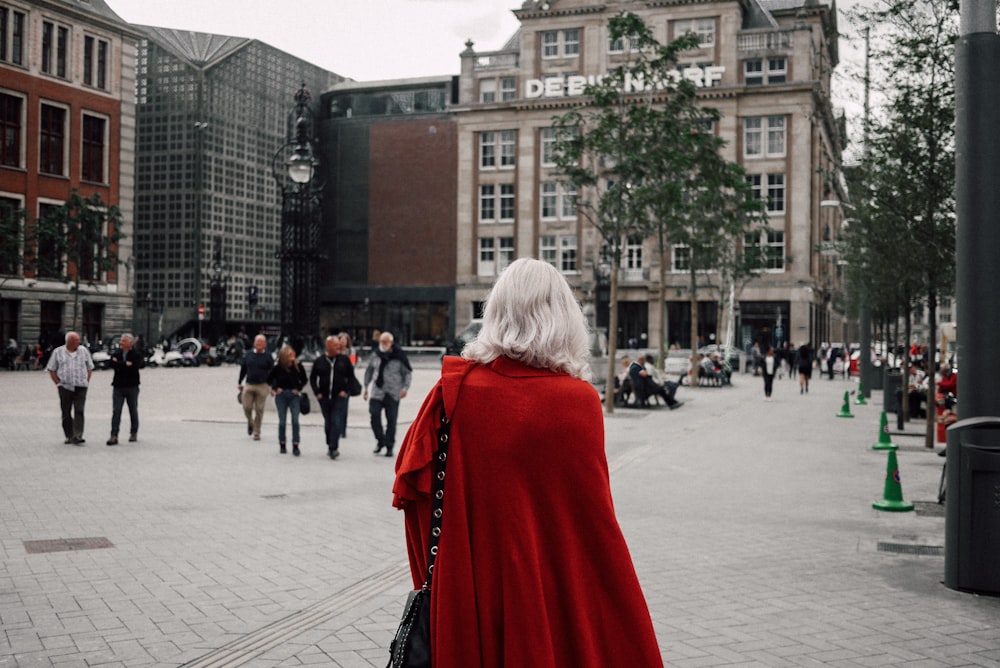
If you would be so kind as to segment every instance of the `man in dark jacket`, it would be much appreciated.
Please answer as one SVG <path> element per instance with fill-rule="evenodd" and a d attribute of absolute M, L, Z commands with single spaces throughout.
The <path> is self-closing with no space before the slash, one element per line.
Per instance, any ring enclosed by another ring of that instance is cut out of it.
<path fill-rule="evenodd" d="M 310 385 L 322 412 L 329 458 L 336 459 L 339 455 L 339 438 L 346 423 L 348 399 L 350 388 L 350 380 L 354 375 L 354 369 L 348 356 L 343 353 L 343 343 L 338 336 L 328 336 L 325 341 L 325 355 L 319 357 L 314 361 L 310 375 Z"/>
<path fill-rule="evenodd" d="M 121 336 L 119 349 L 112 354 L 110 360 L 111 367 L 114 371 L 113 386 L 113 408 L 111 426 L 111 435 L 106 445 L 112 446 L 117 444 L 122 412 L 123 403 L 127 403 L 130 421 L 130 442 L 137 442 L 137 433 L 139 425 L 138 402 L 140 379 L 139 369 L 144 365 L 144 358 L 134 347 L 134 340 L 131 334 L 125 334 Z"/>
<path fill-rule="evenodd" d="M 254 338 L 253 349 L 245 353 L 239 376 L 238 388 L 241 393 L 244 412 L 248 423 L 248 434 L 252 434 L 254 440 L 259 442 L 263 411 L 266 405 L 266 400 L 270 393 L 270 387 L 267 380 L 274 363 L 272 356 L 266 349 L 267 344 L 266 337 L 259 334 Z"/>

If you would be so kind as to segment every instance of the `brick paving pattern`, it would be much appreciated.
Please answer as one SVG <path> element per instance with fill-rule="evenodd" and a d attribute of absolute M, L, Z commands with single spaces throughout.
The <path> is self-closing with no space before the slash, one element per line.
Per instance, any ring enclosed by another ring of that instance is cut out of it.
<path fill-rule="evenodd" d="M 110 372 L 96 372 L 87 401 L 85 447 L 63 444 L 56 390 L 41 372 L 0 372 L 0 604 L 0 668 L 40 666 L 383 666 L 409 583 L 400 515 L 389 506 L 393 460 L 375 455 L 364 401 L 351 399 L 348 432 L 337 461 L 326 459 L 318 411 L 303 417 L 303 457 L 278 454 L 274 405 L 269 401 L 261 442 L 251 441 L 235 398 L 238 367 L 144 370 L 139 441 L 106 448 L 111 410 Z M 907 425 L 907 436 L 895 436 L 904 498 L 917 504 L 917 513 L 882 513 L 870 506 L 882 496 L 887 454 L 870 449 L 878 434 L 882 392 L 875 391 L 868 406 L 850 406 L 856 420 L 836 419 L 848 381 L 814 378 L 809 395 L 799 395 L 795 381 L 775 380 L 774 402 L 764 403 L 761 379 L 737 374 L 734 388 L 680 389 L 685 405 L 678 411 L 622 409 L 606 419 L 607 449 L 617 510 L 649 603 L 665 663 L 671 666 L 1000 666 L 1000 598 L 956 592 L 943 587 L 944 517 L 934 502 L 943 459 L 923 447 L 917 422 Z M 437 374 L 436 360 L 417 363 L 413 390 L 401 406 L 400 427 L 404 432 Z"/>

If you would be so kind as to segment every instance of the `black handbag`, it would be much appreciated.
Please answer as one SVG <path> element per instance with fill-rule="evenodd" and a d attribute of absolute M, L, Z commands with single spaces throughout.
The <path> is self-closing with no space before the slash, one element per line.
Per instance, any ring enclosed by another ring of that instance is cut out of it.
<path fill-rule="evenodd" d="M 301 391 L 299 395 L 300 401 L 300 412 L 302 415 L 306 415 L 310 413 L 311 409 L 311 403 L 308 395 L 305 391 Z"/>
<path fill-rule="evenodd" d="M 348 382 L 349 386 L 348 388 L 350 396 L 359 396 L 362 392 L 362 386 L 353 373 L 348 377 Z"/>
<path fill-rule="evenodd" d="M 441 413 L 441 424 L 438 434 L 439 447 L 436 459 L 436 474 L 433 478 L 431 528 L 425 580 L 421 588 L 410 592 L 405 605 L 401 621 L 390 647 L 390 657 L 386 668 L 431 668 L 430 615 L 431 583 L 441 529 L 443 509 L 445 468 L 447 460 L 450 423 L 442 406 Z"/>

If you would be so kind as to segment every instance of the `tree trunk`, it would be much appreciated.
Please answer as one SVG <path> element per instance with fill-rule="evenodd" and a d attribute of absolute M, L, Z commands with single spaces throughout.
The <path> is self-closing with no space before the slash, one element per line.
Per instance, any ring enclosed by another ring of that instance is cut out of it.
<path fill-rule="evenodd" d="M 617 373 L 617 341 L 618 319 L 618 283 L 619 261 L 616 256 L 612 262 L 610 281 L 608 342 L 608 364 L 605 389 L 605 410 L 608 415 L 613 414 L 615 401 L 614 383 Z"/>
<path fill-rule="evenodd" d="M 931 289 L 928 294 L 928 358 L 926 371 L 928 375 L 925 447 L 931 449 L 935 448 L 936 436 L 937 409 L 936 396 L 936 382 L 935 375 L 937 367 L 936 358 L 936 345 L 937 329 L 936 325 L 937 311 L 937 304 L 936 291 Z M 931 276 L 929 284 L 933 285 L 934 277 Z"/>
<path fill-rule="evenodd" d="M 697 286 L 697 275 L 694 269 L 693 257 L 690 257 L 691 266 L 689 274 L 690 276 L 690 284 L 689 288 L 690 292 L 691 328 L 690 332 L 691 340 L 691 363 L 689 385 L 692 389 L 698 387 L 698 373 L 699 369 L 698 362 L 698 330 L 699 326 L 698 315 Z"/>

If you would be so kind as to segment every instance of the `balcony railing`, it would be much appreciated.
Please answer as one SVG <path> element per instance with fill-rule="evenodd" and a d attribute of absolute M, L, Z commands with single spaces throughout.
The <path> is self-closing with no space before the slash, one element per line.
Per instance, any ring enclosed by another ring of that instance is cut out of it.
<path fill-rule="evenodd" d="M 490 52 L 478 54 L 476 57 L 474 69 L 478 71 L 497 69 L 510 69 L 518 67 L 519 58 L 519 54 L 515 52 Z"/>
<path fill-rule="evenodd" d="M 648 282 L 649 278 L 649 272 L 648 268 L 643 268 L 621 268 L 620 271 L 619 278 L 622 283 L 639 283 Z"/>
<path fill-rule="evenodd" d="M 738 35 L 737 42 L 737 47 L 739 52 L 754 51 L 789 49 L 792 47 L 792 31 L 786 30 L 778 30 L 774 31 L 750 32 L 743 32 Z"/>

